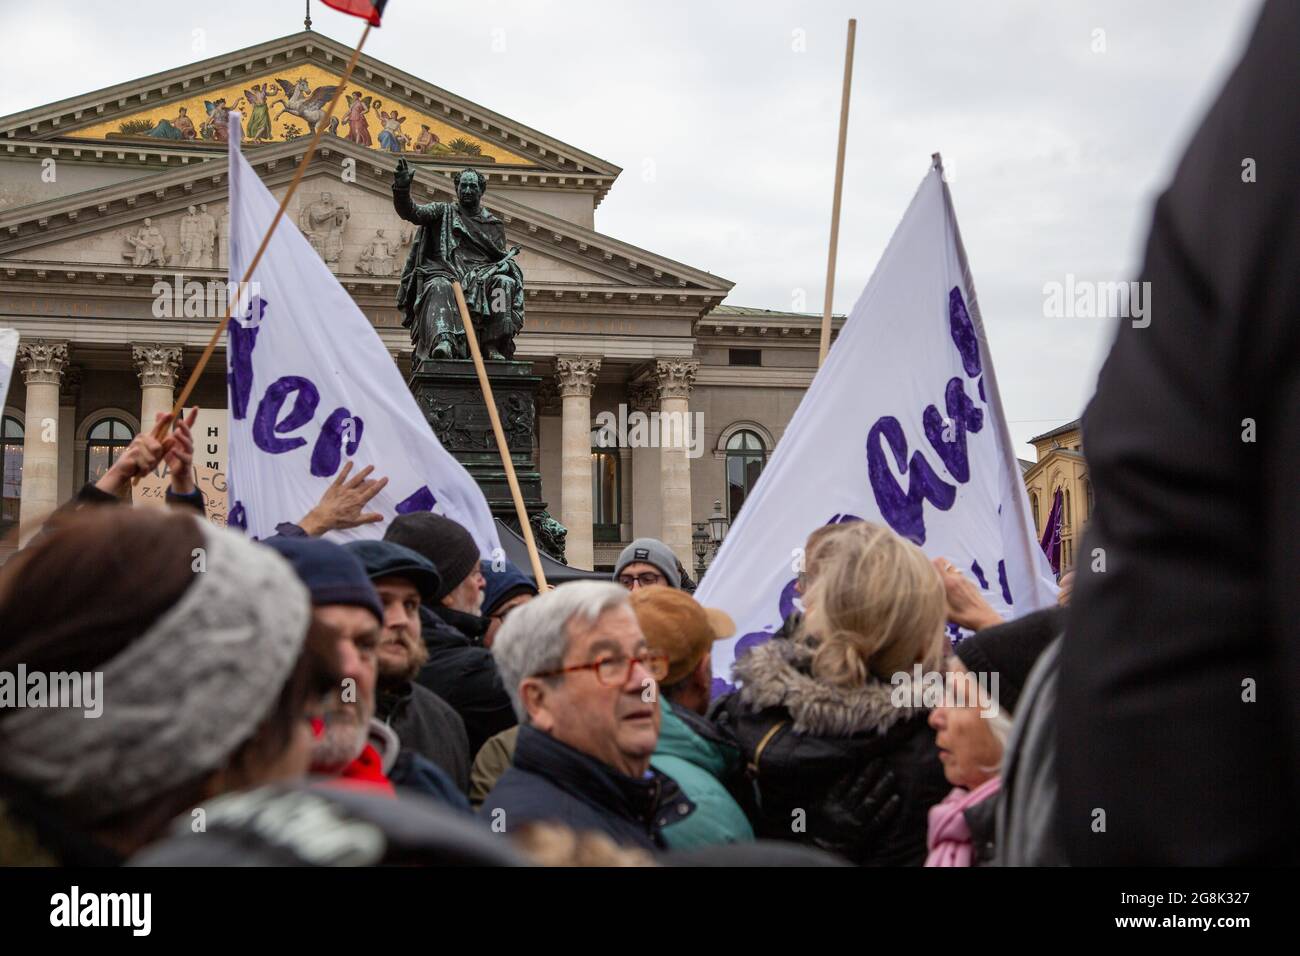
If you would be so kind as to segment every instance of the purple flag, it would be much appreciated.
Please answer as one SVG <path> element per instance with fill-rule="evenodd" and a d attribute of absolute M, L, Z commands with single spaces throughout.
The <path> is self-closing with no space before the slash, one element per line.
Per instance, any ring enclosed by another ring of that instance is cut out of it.
<path fill-rule="evenodd" d="M 1047 558 L 1054 574 L 1059 575 L 1060 571 L 1061 543 L 1061 528 L 1063 513 L 1063 498 L 1062 491 L 1058 488 L 1055 493 L 1051 510 L 1049 514 L 1040 544 L 1041 549 Z"/>

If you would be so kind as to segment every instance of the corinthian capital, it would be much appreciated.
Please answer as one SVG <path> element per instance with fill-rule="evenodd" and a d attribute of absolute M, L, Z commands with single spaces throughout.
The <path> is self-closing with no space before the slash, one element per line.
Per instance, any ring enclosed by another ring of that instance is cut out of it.
<path fill-rule="evenodd" d="M 160 386 L 174 388 L 179 370 L 183 351 L 180 346 L 156 344 L 132 344 L 132 357 L 139 376 L 142 387 Z"/>
<path fill-rule="evenodd" d="M 24 382 L 29 385 L 36 384 L 45 384 L 60 385 L 68 359 L 67 342 L 46 342 L 43 338 L 30 342 L 20 343 L 17 354 L 23 370 Z"/>
<path fill-rule="evenodd" d="M 659 391 L 660 400 L 671 399 L 687 399 L 692 391 L 699 363 L 693 360 L 657 360 L 653 372 L 653 376 Z"/>
<path fill-rule="evenodd" d="M 653 380 L 647 378 L 632 381 L 628 384 L 627 399 L 630 410 L 642 412 L 647 415 L 658 410 L 659 404 L 658 387 Z"/>
<path fill-rule="evenodd" d="M 601 358 L 597 356 L 558 356 L 556 360 L 556 379 L 561 397 L 571 397 L 575 396 L 588 397 L 592 394 L 601 365 Z"/>

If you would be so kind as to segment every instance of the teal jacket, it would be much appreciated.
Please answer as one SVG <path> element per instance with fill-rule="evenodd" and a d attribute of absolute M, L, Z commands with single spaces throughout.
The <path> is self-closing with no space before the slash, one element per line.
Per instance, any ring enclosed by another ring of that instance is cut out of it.
<path fill-rule="evenodd" d="M 663 834 L 671 849 L 683 849 L 754 840 L 753 831 L 745 815 L 720 780 L 737 771 L 741 758 L 738 749 L 723 740 L 704 718 L 669 703 L 666 697 L 661 697 L 661 724 L 658 744 L 650 762 L 654 768 L 674 779 L 696 808 L 693 813 L 664 827 Z"/>

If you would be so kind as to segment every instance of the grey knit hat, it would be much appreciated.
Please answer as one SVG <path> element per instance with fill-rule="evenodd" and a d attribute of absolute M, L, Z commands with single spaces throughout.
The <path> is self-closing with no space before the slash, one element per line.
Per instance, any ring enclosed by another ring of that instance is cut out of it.
<path fill-rule="evenodd" d="M 646 537 L 636 539 L 626 548 L 621 553 L 616 564 L 613 577 L 615 582 L 626 567 L 633 563 L 643 562 L 651 564 L 663 574 L 671 588 L 681 588 L 681 582 L 676 555 L 666 544 L 656 539 Z"/>

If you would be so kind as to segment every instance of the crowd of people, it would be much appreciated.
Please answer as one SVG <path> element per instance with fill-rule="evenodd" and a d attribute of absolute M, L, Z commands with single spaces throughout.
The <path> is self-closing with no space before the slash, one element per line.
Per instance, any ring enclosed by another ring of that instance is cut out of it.
<path fill-rule="evenodd" d="M 962 576 L 887 529 L 861 520 L 818 529 L 808 543 L 801 612 L 735 664 L 739 691 L 711 700 L 713 643 L 736 635 L 729 615 L 698 604 L 672 550 L 656 539 L 638 539 L 622 553 L 610 581 L 579 580 L 545 591 L 508 561 L 484 562 L 469 530 L 432 511 L 399 516 L 376 538 L 336 543 L 323 536 L 370 521 L 364 508 L 383 483 L 368 471 L 341 474 L 312 511 L 259 542 L 203 520 L 203 495 L 192 485 L 192 415 L 179 419 L 164 439 L 140 434 L 96 484 L 88 486 L 0 571 L 0 669 L 104 675 L 103 711 L 93 720 L 74 710 L 6 710 L 0 717 L 0 849 L 6 863 L 238 862 L 240 853 L 261 861 L 380 862 L 395 860 L 639 864 L 733 861 L 870 864 L 977 864 L 994 858 L 993 817 L 1013 694 L 921 706 L 895 701 L 897 677 L 913 668 L 998 674 L 1015 691 L 1057 626 L 989 625 L 997 616 Z M 124 507 L 122 491 L 164 460 L 170 469 L 169 509 Z M 953 652 L 944 627 L 951 620 L 976 628 Z"/>
<path fill-rule="evenodd" d="M 815 529 L 805 544 L 798 611 L 734 662 L 734 691 L 713 697 L 712 646 L 736 633 L 725 611 L 700 605 L 672 550 L 656 539 L 631 542 L 608 580 L 575 581 L 544 590 L 508 561 L 484 562 L 468 530 L 434 512 L 399 516 L 377 538 L 337 544 L 323 536 L 378 520 L 364 509 L 384 480 L 346 466 L 315 507 L 259 542 L 208 522 L 191 473 L 193 413 L 156 438 L 144 433 L 0 569 L 0 674 L 71 675 L 103 688 L 100 711 L 6 704 L 0 711 L 0 864 L 32 864 L 927 865 L 1294 862 L 1300 854 L 1292 819 L 1300 742 L 1294 683 L 1300 525 L 1294 490 L 1300 405 L 1295 250 L 1295 100 L 1274 95 L 1296 71 L 1297 8 L 1269 2 L 1249 49 L 1158 206 L 1145 270 L 1156 291 L 1150 326 L 1122 326 L 1083 426 L 1097 503 L 1074 580 L 1063 579 L 1058 606 L 1003 620 L 959 569 L 882 526 L 858 519 Z M 171 475 L 166 509 L 123 506 L 130 482 L 165 462 Z M 1259 183 L 1230 183 L 1245 154 L 1259 159 Z M 1242 414 L 1258 417 L 1261 440 L 1238 438 Z"/>

